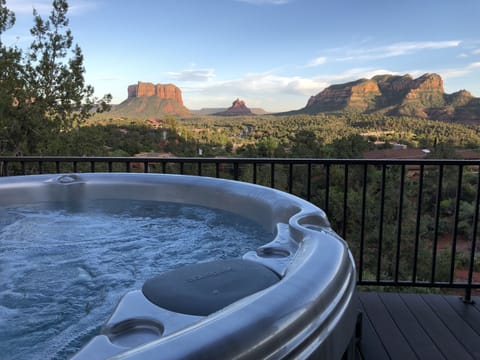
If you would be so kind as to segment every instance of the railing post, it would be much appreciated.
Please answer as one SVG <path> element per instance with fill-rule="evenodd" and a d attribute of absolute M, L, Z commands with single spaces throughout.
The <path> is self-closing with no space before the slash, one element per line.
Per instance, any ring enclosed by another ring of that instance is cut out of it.
<path fill-rule="evenodd" d="M 395 283 L 399 282 L 400 260 L 401 256 L 400 251 L 401 253 L 402 228 L 403 212 L 403 202 L 405 182 L 405 165 L 401 165 L 400 183 L 399 196 L 398 213 L 397 222 L 397 241 L 396 245 L 395 266 L 395 271 L 394 275 Z"/>
<path fill-rule="evenodd" d="M 312 163 L 310 162 L 308 162 L 307 167 L 307 201 L 310 201 L 311 199 L 311 186 L 312 168 Z"/>
<path fill-rule="evenodd" d="M 457 183 L 456 194 L 455 211 L 453 233 L 452 237 L 451 256 L 450 267 L 449 281 L 452 285 L 454 281 L 455 266 L 456 252 L 457 247 L 458 229 L 459 218 L 461 197 L 462 188 L 463 170 L 463 166 L 459 164 L 458 169 Z"/>
<path fill-rule="evenodd" d="M 358 280 L 361 282 L 363 279 L 364 254 L 365 242 L 365 232 L 366 210 L 367 186 L 367 173 L 368 165 L 364 163 L 363 174 L 362 199 L 362 204 L 360 232 L 360 250 L 359 259 Z"/>
<path fill-rule="evenodd" d="M 477 240 L 478 228 L 479 215 L 480 199 L 480 164 L 477 168 L 478 177 L 477 175 L 477 185 L 475 205 L 475 210 L 473 222 L 472 237 L 471 247 L 470 251 L 469 268 L 467 282 L 467 286 L 465 290 L 465 295 L 463 301 L 467 303 L 473 303 L 471 296 L 472 289 L 473 275 L 474 268 L 475 264 L 475 257 Z"/>
<path fill-rule="evenodd" d="M 380 282 L 381 275 L 382 259 L 383 235 L 384 216 L 385 208 L 384 199 L 385 201 L 385 193 L 386 171 L 386 165 L 383 163 L 382 168 L 380 198 L 380 207 L 379 222 L 378 239 L 377 258 L 376 281 Z"/>
<path fill-rule="evenodd" d="M 271 179 L 270 184 L 271 182 L 271 188 L 275 188 L 275 164 L 272 160 L 270 169 L 271 171 Z"/>
<path fill-rule="evenodd" d="M 420 167 L 419 179 L 418 192 L 417 200 L 416 219 L 415 239 L 414 252 L 413 263 L 412 282 L 415 283 L 417 278 L 417 266 L 419 250 L 420 236 L 421 213 L 422 207 L 423 184 L 424 178 L 424 167 L 423 163 Z"/>
<path fill-rule="evenodd" d="M 0 175 L 2 176 L 6 176 L 10 175 L 8 173 L 8 161 L 2 161 L 2 165 L 0 169 L 1 170 L 1 174 Z"/>
<path fill-rule="evenodd" d="M 343 221 L 342 238 L 346 238 L 347 227 L 348 215 L 348 191 L 349 173 L 349 169 L 348 164 L 344 164 L 344 184 L 343 195 L 344 193 L 343 200 Z"/>
<path fill-rule="evenodd" d="M 434 234 L 432 256 L 431 278 L 430 282 L 433 283 L 435 282 L 436 267 L 437 255 L 437 248 L 439 235 L 439 231 L 438 231 L 440 223 L 440 205 L 442 196 L 443 173 L 444 169 L 443 164 L 439 166 L 437 189 L 436 197 L 435 214 L 435 221 Z"/>
<path fill-rule="evenodd" d="M 327 214 L 329 213 L 329 202 L 330 182 L 330 164 L 325 164 L 326 171 L 325 190 L 325 202 L 324 209 Z"/>
<path fill-rule="evenodd" d="M 234 165 L 234 180 L 238 180 L 239 178 L 239 166 L 238 162 L 235 162 Z"/>
<path fill-rule="evenodd" d="M 293 192 L 293 164 L 291 163 L 289 164 L 288 181 L 288 192 L 291 193 Z"/>

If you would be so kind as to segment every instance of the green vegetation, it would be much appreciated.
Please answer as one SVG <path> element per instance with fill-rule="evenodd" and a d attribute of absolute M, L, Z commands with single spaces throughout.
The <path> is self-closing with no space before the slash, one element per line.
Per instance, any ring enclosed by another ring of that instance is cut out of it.
<path fill-rule="evenodd" d="M 167 116 L 157 121 L 151 122 L 136 118 L 111 116 L 109 112 L 92 116 L 80 126 L 74 126 L 69 129 L 59 128 L 52 136 L 42 132 L 43 136 L 35 141 L 36 149 L 28 154 L 61 155 L 88 155 L 105 156 L 119 154 L 132 156 L 139 152 L 168 152 L 175 156 L 197 156 L 200 147 L 204 157 L 215 156 L 246 157 L 295 157 L 360 158 L 365 150 L 374 149 L 373 141 L 384 141 L 387 148 L 390 144 L 400 142 L 410 147 L 427 148 L 433 151 L 432 156 L 439 158 L 453 157 L 455 148 L 478 149 L 480 142 L 480 133 L 478 127 L 405 117 L 391 117 L 379 115 L 342 114 L 298 115 L 288 116 L 214 117 L 205 116 L 181 119 Z M 0 154 L 9 155 L 16 149 L 4 146 L 0 150 Z M 15 135 L 10 132 L 4 139 L 16 139 Z M 22 133 L 15 142 L 22 141 L 26 135 Z M 8 125 L 3 129 L 11 129 Z"/>
<path fill-rule="evenodd" d="M 15 24 L 15 15 L 6 6 L 6 0 L 0 0 L 0 148 L 3 153 L 28 154 L 47 154 L 51 141 L 58 142 L 57 137 L 74 129 L 90 116 L 96 101 L 93 97 L 93 88 L 84 82 L 83 56 L 80 47 L 73 44 L 73 37 L 68 27 L 69 21 L 67 17 L 68 5 L 65 0 L 54 0 L 49 18 L 44 20 L 34 9 L 34 24 L 31 30 L 33 40 L 28 51 L 22 52 L 19 48 L 6 46 L 1 39 L 2 34 Z M 105 109 L 110 98 L 108 94 L 104 99 L 100 100 L 98 109 Z"/>
<path fill-rule="evenodd" d="M 478 149 L 480 142 L 480 132 L 478 127 L 407 117 L 390 117 L 382 115 L 365 115 L 353 113 L 308 115 L 276 116 L 267 115 L 244 117 L 231 117 L 201 116 L 181 119 L 168 116 L 156 122 L 154 127 L 142 119 L 123 117 L 114 117 L 107 113 L 94 115 L 84 126 L 77 130 L 76 136 L 84 132 L 92 133 L 96 129 L 99 136 L 106 136 L 104 143 L 108 148 L 98 148 L 96 155 L 110 155 L 109 149 L 115 151 L 122 150 L 131 155 L 136 154 L 123 147 L 123 143 L 131 141 L 132 134 L 141 133 L 149 134 L 145 141 L 135 135 L 140 151 L 169 152 L 176 156 L 196 156 L 198 148 L 202 149 L 204 156 L 263 157 L 301 157 L 354 158 L 362 157 L 362 152 L 374 148 L 373 141 L 384 141 L 386 147 L 393 143 L 400 142 L 411 147 L 437 149 L 436 157 L 451 157 L 455 148 Z M 65 155 L 86 155 L 79 152 L 72 154 L 66 151 Z M 106 133 L 116 133 L 113 137 Z M 64 141 L 68 141 L 67 133 Z"/>

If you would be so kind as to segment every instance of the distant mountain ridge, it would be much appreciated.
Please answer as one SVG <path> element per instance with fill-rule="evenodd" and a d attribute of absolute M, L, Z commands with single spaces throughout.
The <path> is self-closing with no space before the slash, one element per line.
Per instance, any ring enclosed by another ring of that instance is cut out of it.
<path fill-rule="evenodd" d="M 442 78 L 436 73 L 427 73 L 415 79 L 410 75 L 379 75 L 369 79 L 361 79 L 347 83 L 331 85 L 316 95 L 310 97 L 305 107 L 301 109 L 277 114 L 276 115 L 313 114 L 328 112 L 345 112 L 394 116 L 407 116 L 468 124 L 480 124 L 480 98 L 474 97 L 468 90 L 463 90 L 450 94 L 445 94 Z M 155 84 L 140 81 L 136 84 L 128 86 L 128 98 L 118 105 L 112 106 L 111 114 L 122 117 L 129 117 L 149 119 L 159 119 L 167 115 L 181 116 L 202 115 L 236 116 L 241 115 L 247 116 L 268 113 L 261 109 L 249 109 L 243 100 L 236 99 L 228 109 L 220 108 L 203 109 L 191 111 L 184 106 L 181 91 L 178 87 L 172 84 Z"/>
<path fill-rule="evenodd" d="M 127 90 L 128 98 L 121 103 L 117 105 L 112 106 L 111 114 L 126 117 L 133 117 L 149 119 L 158 119 L 166 115 L 189 116 L 193 114 L 200 115 L 217 115 L 224 116 L 255 115 L 268 114 L 265 110 L 259 108 L 249 109 L 243 100 L 237 99 L 233 102 L 231 108 L 209 108 L 191 111 L 184 106 L 181 89 L 172 84 L 156 84 L 139 81 L 137 84 L 129 85 Z"/>
<path fill-rule="evenodd" d="M 316 95 L 311 97 L 304 108 L 287 113 L 292 114 L 298 114 L 302 113 L 313 114 L 325 112 L 335 112 L 382 113 L 393 116 L 408 116 L 466 123 L 478 123 L 480 119 L 480 98 L 473 97 L 470 92 L 463 90 L 450 94 L 444 93 L 443 81 L 439 74 L 427 73 L 415 79 L 408 74 L 403 76 L 391 75 L 379 75 L 369 79 L 362 79 L 342 84 L 331 85 Z"/>

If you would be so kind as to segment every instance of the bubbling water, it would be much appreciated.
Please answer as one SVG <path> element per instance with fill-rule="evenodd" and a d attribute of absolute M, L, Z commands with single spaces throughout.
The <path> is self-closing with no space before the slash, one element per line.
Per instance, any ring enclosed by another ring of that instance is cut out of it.
<path fill-rule="evenodd" d="M 239 257 L 248 251 L 272 240 L 273 235 L 247 219 L 222 211 L 202 207 L 161 202 L 97 200 L 81 208 L 66 208 L 64 204 L 49 203 L 0 209 L 0 335 L 0 352 L 2 359 L 47 358 L 66 358 L 72 355 L 93 336 L 97 334 L 101 326 L 111 313 L 119 299 L 128 291 L 140 288 L 145 280 L 160 273 L 193 263 Z"/>

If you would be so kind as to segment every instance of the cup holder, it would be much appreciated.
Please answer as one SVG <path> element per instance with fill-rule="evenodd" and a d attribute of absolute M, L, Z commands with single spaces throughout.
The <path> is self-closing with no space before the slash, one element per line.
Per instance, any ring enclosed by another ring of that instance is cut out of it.
<path fill-rule="evenodd" d="M 142 344 L 156 340 L 162 336 L 164 331 L 163 325 L 152 320 L 148 319 L 128 319 L 115 324 L 108 328 L 102 330 L 102 334 L 107 336 L 112 343 L 119 346 L 127 348 L 132 348 Z"/>
<path fill-rule="evenodd" d="M 285 249 L 274 247 L 262 247 L 258 249 L 257 250 L 257 254 L 259 257 L 266 258 L 286 258 L 290 256 L 291 256 L 291 252 Z"/>

